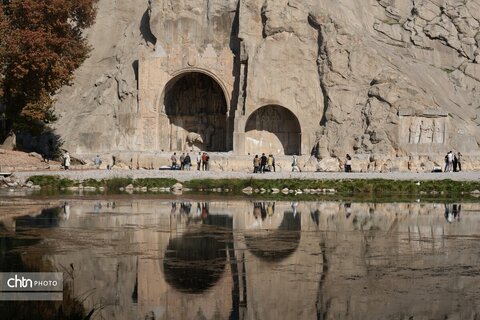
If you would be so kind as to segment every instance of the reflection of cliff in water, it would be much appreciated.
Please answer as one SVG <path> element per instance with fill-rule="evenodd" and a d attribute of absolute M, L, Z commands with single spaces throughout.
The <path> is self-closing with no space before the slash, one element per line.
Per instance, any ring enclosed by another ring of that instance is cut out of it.
<path fill-rule="evenodd" d="M 200 293 L 214 286 L 222 276 L 227 263 L 226 246 L 225 241 L 220 241 L 220 236 L 219 231 L 210 227 L 215 226 L 226 228 L 231 233 L 232 221 L 231 217 L 223 216 L 210 216 L 205 220 L 204 224 L 195 230 L 184 233 L 181 237 L 170 239 L 167 248 L 164 259 L 163 266 L 166 281 L 173 287 L 182 292 L 191 293 Z"/>
<path fill-rule="evenodd" d="M 463 202 L 460 206 L 424 203 L 380 203 L 302 202 L 298 203 L 278 202 L 252 209 L 252 203 L 238 201 L 210 202 L 194 211 L 187 202 L 174 210 L 171 202 L 157 199 L 126 199 L 116 201 L 115 207 L 91 215 L 93 205 L 101 201 L 102 208 L 108 207 L 105 200 L 77 200 L 70 203 L 69 209 L 57 216 L 39 210 L 37 215 L 17 219 L 19 228 L 11 232 L 15 223 L 0 225 L 1 247 L 0 267 L 5 270 L 29 266 L 37 268 L 50 264 L 56 268 L 75 266 L 75 298 L 86 291 L 89 295 L 82 300 L 83 309 L 91 310 L 101 303 L 105 308 L 95 313 L 95 318 L 110 319 L 294 319 L 383 319 L 415 318 L 442 319 L 447 318 L 474 319 L 480 315 L 478 304 L 480 277 L 478 256 L 480 233 L 480 204 Z M 33 236 L 42 237 L 42 242 L 30 242 Z M 56 227 L 38 228 L 43 225 Z"/>
<path fill-rule="evenodd" d="M 269 261 L 279 261 L 289 256 L 297 250 L 301 237 L 301 213 L 294 214 L 293 212 L 285 211 L 283 217 L 282 222 L 276 230 L 261 230 L 249 231 L 245 236 L 246 245 L 250 252 L 259 258 Z"/>

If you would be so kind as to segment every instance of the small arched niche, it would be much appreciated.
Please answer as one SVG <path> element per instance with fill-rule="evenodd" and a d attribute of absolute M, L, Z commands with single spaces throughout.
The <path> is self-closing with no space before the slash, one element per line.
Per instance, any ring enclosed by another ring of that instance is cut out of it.
<path fill-rule="evenodd" d="M 167 132 L 163 127 L 162 131 L 170 136 L 170 150 L 184 150 L 194 146 L 202 150 L 209 151 L 222 152 L 227 151 L 227 137 L 230 130 L 227 125 L 228 121 L 228 106 L 226 97 L 224 91 L 217 81 L 212 77 L 204 73 L 203 72 L 185 72 L 173 78 L 167 85 L 165 89 L 164 100 L 164 111 L 168 118 L 170 125 Z M 197 138 L 189 143 L 186 141 L 190 133 L 198 134 Z"/>
<path fill-rule="evenodd" d="M 245 152 L 252 154 L 264 153 L 278 155 L 289 155 L 300 154 L 301 138 L 301 128 L 298 119 L 291 111 L 284 107 L 276 105 L 268 105 L 260 108 L 250 115 L 247 122 L 245 130 Z"/>
<path fill-rule="evenodd" d="M 283 260 L 293 254 L 298 248 L 301 238 L 301 214 L 289 211 L 285 211 L 281 223 L 276 230 L 254 230 L 246 232 L 245 237 L 246 245 L 249 251 L 255 256 L 263 260 L 271 262 L 278 262 Z"/>

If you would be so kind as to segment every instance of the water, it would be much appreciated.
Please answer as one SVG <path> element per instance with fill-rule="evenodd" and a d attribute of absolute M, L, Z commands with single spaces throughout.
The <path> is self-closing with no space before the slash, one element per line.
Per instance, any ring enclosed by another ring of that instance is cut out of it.
<path fill-rule="evenodd" d="M 91 312 L 91 319 L 406 319 L 479 319 L 480 310 L 480 203 L 359 203 L 343 201 L 329 202 L 257 202 L 230 200 L 170 200 L 149 198 L 117 197 L 110 199 L 52 199 L 47 201 L 21 200 L 16 204 L 2 205 L 0 228 L 0 271 L 63 271 L 65 280 L 64 301 L 59 303 L 19 302 L 0 303 L 2 319 L 48 319 L 57 318 L 82 319 Z"/>

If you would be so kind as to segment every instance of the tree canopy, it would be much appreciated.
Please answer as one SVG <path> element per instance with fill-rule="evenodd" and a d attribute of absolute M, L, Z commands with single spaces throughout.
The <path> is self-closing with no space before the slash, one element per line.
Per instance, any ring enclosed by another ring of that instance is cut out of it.
<path fill-rule="evenodd" d="M 97 0 L 0 0 L 2 7 L 0 11 L 0 101 L 6 108 L 6 116 L 9 127 L 15 129 L 30 130 L 34 127 L 54 120 L 52 109 L 55 93 L 63 86 L 71 83 L 73 73 L 88 56 L 90 49 L 82 32 L 94 22 L 95 16 L 95 4 Z"/>

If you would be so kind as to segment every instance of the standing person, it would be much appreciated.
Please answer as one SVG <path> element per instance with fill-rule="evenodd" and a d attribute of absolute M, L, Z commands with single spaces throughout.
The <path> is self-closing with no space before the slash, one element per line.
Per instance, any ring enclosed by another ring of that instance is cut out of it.
<path fill-rule="evenodd" d="M 273 171 L 276 172 L 275 159 L 273 155 L 271 155 L 272 159 L 272 163 Z"/>
<path fill-rule="evenodd" d="M 205 162 L 206 160 L 205 170 L 208 171 L 209 171 L 210 167 L 209 160 L 210 162 L 210 155 L 209 157 L 208 153 L 204 154 L 206 155 L 205 160 L 206 158 Z"/>
<path fill-rule="evenodd" d="M 197 166 L 197 171 L 200 171 L 201 169 L 202 156 L 201 152 L 198 152 L 198 154 L 196 158 Z"/>
<path fill-rule="evenodd" d="M 175 151 L 171 157 L 171 161 L 172 165 L 171 166 L 171 170 L 176 170 L 177 168 L 177 160 L 176 153 Z"/>
<path fill-rule="evenodd" d="M 345 168 L 345 172 L 351 172 L 351 169 L 352 161 L 351 157 L 348 153 L 346 156 Z"/>
<path fill-rule="evenodd" d="M 275 171 L 273 169 L 273 160 L 274 162 L 273 155 L 271 154 L 269 154 L 269 156 L 267 160 L 267 164 L 270 172 L 271 172 Z"/>
<path fill-rule="evenodd" d="M 253 160 L 254 171 L 252 172 L 257 173 L 259 172 L 260 164 L 260 157 L 259 159 L 258 155 L 255 155 L 254 159 Z"/>
<path fill-rule="evenodd" d="M 100 165 L 102 162 L 99 155 L 97 154 L 94 160 L 94 162 L 96 169 L 99 169 Z"/>
<path fill-rule="evenodd" d="M 201 158 L 202 162 L 202 170 L 205 171 L 206 171 L 206 167 L 207 165 L 206 160 L 207 162 L 206 158 L 206 154 L 204 151 Z"/>
<path fill-rule="evenodd" d="M 292 172 L 296 172 L 294 171 L 300 172 L 300 170 L 298 166 L 298 160 L 296 155 L 293 155 L 292 164 Z"/>
<path fill-rule="evenodd" d="M 71 162 L 70 156 L 67 150 L 66 153 L 64 155 L 64 168 L 65 170 L 69 170 L 70 166 L 70 162 Z"/>
<path fill-rule="evenodd" d="M 446 156 L 446 163 L 447 161 L 446 170 L 448 172 L 452 172 L 453 166 L 453 152 L 451 151 L 449 151 Z"/>
<path fill-rule="evenodd" d="M 455 153 L 453 153 L 453 172 L 457 172 L 457 167 L 458 161 L 457 157 Z"/>
<path fill-rule="evenodd" d="M 445 156 L 444 160 L 445 164 L 444 168 L 444 172 L 447 172 L 448 168 L 448 152 Z"/>
<path fill-rule="evenodd" d="M 184 161 L 184 170 L 190 171 L 191 161 L 191 159 L 189 153 L 187 153 L 187 155 L 185 157 L 183 163 Z"/>
<path fill-rule="evenodd" d="M 179 159 L 180 161 L 180 170 L 184 170 L 184 163 L 185 157 L 185 153 L 182 153 Z"/>
<path fill-rule="evenodd" d="M 459 152 L 457 154 L 457 159 L 458 171 L 462 171 L 461 163 L 461 159 L 463 155 Z"/>
<path fill-rule="evenodd" d="M 260 160 L 261 160 L 260 167 L 260 172 L 263 173 L 265 172 L 265 168 L 267 164 L 267 156 L 266 158 L 265 153 L 262 153 L 262 156 Z"/>

